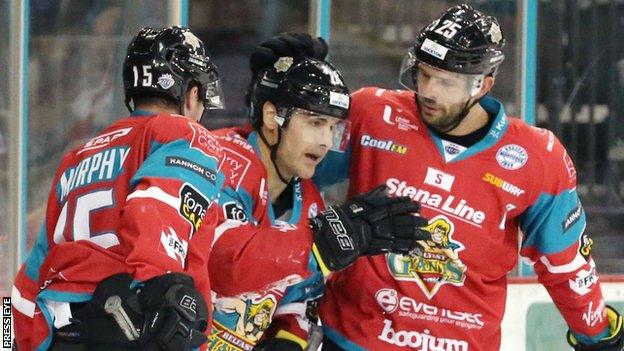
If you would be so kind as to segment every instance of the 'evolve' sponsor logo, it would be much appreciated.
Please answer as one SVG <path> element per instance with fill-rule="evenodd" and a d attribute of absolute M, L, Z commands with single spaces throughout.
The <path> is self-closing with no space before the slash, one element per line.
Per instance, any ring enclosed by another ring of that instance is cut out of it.
<path fill-rule="evenodd" d="M 392 321 L 385 319 L 383 329 L 378 337 L 381 340 L 390 344 L 402 347 L 406 346 L 421 351 L 439 350 L 452 351 L 469 351 L 469 344 L 464 340 L 437 337 L 431 334 L 429 330 L 425 328 L 422 332 L 412 331 L 408 331 L 394 330 Z"/>
<path fill-rule="evenodd" d="M 464 199 L 457 200 L 454 195 L 443 196 L 439 194 L 431 192 L 408 185 L 407 183 L 396 178 L 388 178 L 385 183 L 389 190 L 389 194 L 399 196 L 407 196 L 416 201 L 420 202 L 422 206 L 438 210 L 480 228 L 486 218 L 485 213 L 474 208 Z"/>
<path fill-rule="evenodd" d="M 522 189 L 496 176 L 490 173 L 485 173 L 482 179 L 483 180 L 517 197 L 525 193 L 525 190 Z"/>
<path fill-rule="evenodd" d="M 397 153 L 402 155 L 408 153 L 408 147 L 398 144 L 391 140 L 382 140 L 376 139 L 366 134 L 361 137 L 361 146 L 376 148 L 381 150 L 386 151 Z"/>
<path fill-rule="evenodd" d="M 377 302 L 384 312 L 391 314 L 397 312 L 399 316 L 409 318 L 451 325 L 455 325 L 467 329 L 479 329 L 483 328 L 482 314 L 456 311 L 445 309 L 419 302 L 412 298 L 407 296 L 399 296 L 398 292 L 393 289 L 384 288 L 377 291 L 375 297 Z"/>

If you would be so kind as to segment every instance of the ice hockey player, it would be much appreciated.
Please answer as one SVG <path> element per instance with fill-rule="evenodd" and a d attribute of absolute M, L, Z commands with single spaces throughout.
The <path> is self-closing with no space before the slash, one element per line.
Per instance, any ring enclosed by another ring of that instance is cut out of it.
<path fill-rule="evenodd" d="M 319 308 L 324 334 L 323 350 L 499 350 L 506 295 L 506 276 L 516 263 L 518 252 L 533 264 L 539 280 L 545 286 L 569 327 L 567 339 L 575 350 L 622 350 L 622 317 L 604 301 L 590 252 L 591 240 L 585 232 L 586 217 L 576 190 L 576 171 L 570 156 L 551 131 L 530 126 L 519 119 L 506 116 L 502 104 L 488 95 L 494 83 L 497 70 L 504 58 L 502 50 L 504 39 L 496 19 L 464 4 L 451 8 L 419 32 L 401 67 L 401 81 L 410 89 L 406 91 L 365 88 L 352 94 L 350 117 L 352 136 L 349 150 L 342 154 L 330 153 L 317 169 L 318 184 L 329 184 L 348 177 L 350 197 L 384 182 L 393 195 L 410 197 L 422 203 L 422 214 L 430 219 L 431 240 L 424 242 L 422 253 L 412 255 L 388 255 L 364 258 L 329 279 Z M 517 243 L 519 229 L 523 235 L 520 250 Z M 266 53 L 268 45 L 258 48 Z"/>
<path fill-rule="evenodd" d="M 219 136 L 233 188 L 244 201 L 240 208 L 232 202 L 223 203 L 226 228 L 215 243 L 210 264 L 210 274 L 216 294 L 213 333 L 209 339 L 209 350 L 251 350 L 265 333 L 275 337 L 259 343 L 254 350 L 303 350 L 307 345 L 306 338 L 310 325 L 306 318 L 306 300 L 318 298 L 322 291 L 323 273 L 346 266 L 360 254 L 373 254 L 392 249 L 396 252 L 405 252 L 414 247 L 413 235 L 430 236 L 425 232 L 413 232 L 419 227 L 426 225 L 427 220 L 421 217 L 409 215 L 394 218 L 395 224 L 378 224 L 397 238 L 374 242 L 366 251 L 356 252 L 348 257 L 328 259 L 319 254 L 329 248 L 317 239 L 314 255 L 296 248 L 301 244 L 309 247 L 313 239 L 309 235 L 297 231 L 320 213 L 334 214 L 359 208 L 361 218 L 387 217 L 387 211 L 401 210 L 405 204 L 388 199 L 379 191 L 356 197 L 349 205 L 323 212 L 323 201 L 311 178 L 317 165 L 332 148 L 338 149 L 346 145 L 349 130 L 347 118 L 351 98 L 339 72 L 330 63 L 311 58 L 304 58 L 297 52 L 278 59 L 268 69 L 258 72 L 249 89 L 250 117 L 254 129 L 229 128 L 213 132 Z M 276 238 L 261 234 L 255 237 L 263 247 L 252 250 L 252 259 L 238 264 L 239 268 L 234 274 L 222 268 L 231 265 L 219 259 L 224 254 L 229 257 L 233 247 L 249 244 L 241 236 L 250 229 L 230 226 L 239 218 L 243 218 L 259 227 L 275 227 L 279 234 Z M 268 272 L 263 262 L 274 262 L 276 272 L 283 266 L 285 260 L 300 262 L 303 270 L 278 277 Z M 239 286 L 252 283 L 266 288 L 260 290 L 250 291 Z M 326 47 L 319 45 L 313 50 L 320 59 L 326 55 Z M 233 275 L 237 284 L 221 283 L 223 277 L 229 281 Z M 243 290 L 243 294 L 235 295 L 232 289 Z M 317 218 L 317 229 L 324 226 Z M 348 220 L 339 214 L 335 219 Z"/>
<path fill-rule="evenodd" d="M 52 184 L 45 219 L 32 251 L 16 277 L 12 298 L 17 346 L 19 350 L 189 350 L 206 342 L 205 330 L 209 322 L 210 286 L 205 269 L 218 215 L 214 202 L 226 178 L 218 171 L 222 155 L 216 139 L 198 123 L 205 109 L 218 108 L 222 105 L 218 70 L 207 55 L 204 44 L 184 26 L 161 29 L 142 28 L 129 45 L 123 68 L 123 77 L 126 100 L 131 116 L 119 120 L 87 142 L 64 155 Z M 195 269 L 194 278 L 187 275 Z"/>

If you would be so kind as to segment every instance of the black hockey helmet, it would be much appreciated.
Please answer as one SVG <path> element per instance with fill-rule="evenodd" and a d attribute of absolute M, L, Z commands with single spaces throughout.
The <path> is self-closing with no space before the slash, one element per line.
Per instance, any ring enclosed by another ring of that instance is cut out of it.
<path fill-rule="evenodd" d="M 259 74 L 249 91 L 250 109 L 250 119 L 254 125 L 258 125 L 258 120 L 262 120 L 262 106 L 268 101 L 274 103 L 278 109 L 278 114 L 287 121 L 289 116 L 281 114 L 280 110 L 297 108 L 345 120 L 348 116 L 350 101 L 349 91 L 345 84 L 339 71 L 327 62 L 310 58 L 306 58 L 297 63 L 293 63 L 293 57 L 280 57 L 272 67 Z"/>
<path fill-rule="evenodd" d="M 132 112 L 134 108 L 134 97 L 140 95 L 159 95 L 169 97 L 180 105 L 180 113 L 183 112 L 184 98 L 190 84 L 194 82 L 200 84 L 200 96 L 203 96 L 203 106 L 208 109 L 222 109 L 224 102 L 217 67 L 210 59 L 203 43 L 187 28 L 179 26 L 173 26 L 162 29 L 143 28 L 129 44 L 123 68 L 123 77 L 126 107 Z"/>
<path fill-rule="evenodd" d="M 417 60 L 447 71 L 466 74 L 495 75 L 498 67 L 504 59 L 504 55 L 502 51 L 505 42 L 497 20 L 476 10 L 466 4 L 462 4 L 450 8 L 437 19 L 420 31 L 412 51 Z"/>

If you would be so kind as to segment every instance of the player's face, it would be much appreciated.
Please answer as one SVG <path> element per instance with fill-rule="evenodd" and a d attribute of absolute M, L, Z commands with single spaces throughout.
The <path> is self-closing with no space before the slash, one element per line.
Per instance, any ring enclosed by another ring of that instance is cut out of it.
<path fill-rule="evenodd" d="M 287 128 L 283 129 L 282 138 L 278 151 L 277 161 L 282 171 L 290 176 L 297 176 L 303 179 L 307 179 L 312 177 L 316 167 L 326 155 L 334 141 L 334 130 L 343 121 L 334 117 L 322 115 L 316 115 L 304 110 L 298 109 L 291 116 Z"/>
<path fill-rule="evenodd" d="M 414 80 L 416 88 L 416 96 L 418 103 L 418 109 L 424 121 L 430 126 L 442 132 L 448 132 L 454 128 L 462 118 L 461 113 L 471 98 L 471 92 L 472 88 L 475 83 L 475 76 L 455 73 L 438 69 L 424 63 L 420 63 L 414 74 Z"/>

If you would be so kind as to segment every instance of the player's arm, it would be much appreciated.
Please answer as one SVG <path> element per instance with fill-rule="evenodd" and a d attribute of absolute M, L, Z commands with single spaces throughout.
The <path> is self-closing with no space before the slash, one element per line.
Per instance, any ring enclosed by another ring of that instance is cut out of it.
<path fill-rule="evenodd" d="M 11 300 L 14 322 L 15 340 L 18 348 L 26 350 L 31 349 L 42 343 L 47 336 L 36 332 L 32 330 L 33 319 L 43 319 L 44 317 L 36 303 L 36 299 L 45 278 L 40 275 L 41 269 L 45 259 L 48 255 L 52 246 L 55 244 L 52 238 L 53 223 L 49 223 L 48 217 L 50 208 L 47 208 L 46 215 L 37 235 L 33 246 L 25 261 L 20 268 L 16 276 L 12 289 Z M 68 158 L 66 155 L 60 165 L 54 178 L 53 185 L 57 183 L 60 176 L 65 167 Z M 48 198 L 48 203 L 56 203 L 56 186 L 52 185 Z"/>
<path fill-rule="evenodd" d="M 126 254 L 125 262 L 129 268 L 133 282 L 131 286 L 126 285 L 98 286 L 101 296 L 127 296 L 121 301 L 130 311 L 133 297 L 137 295 L 141 313 L 138 323 L 149 322 L 141 338 L 147 337 L 165 349 L 186 349 L 203 344 L 206 339 L 203 333 L 210 318 L 206 310 L 210 310 L 210 296 L 209 281 L 206 268 L 216 220 L 216 199 L 224 178 L 218 171 L 219 161 L 217 144 L 206 146 L 210 135 L 202 126 L 183 118 L 157 116 L 145 139 L 148 150 L 147 156 L 131 180 L 130 189 L 122 214 L 120 232 L 121 244 Z"/>
<path fill-rule="evenodd" d="M 234 296 L 247 291 L 262 291 L 269 288 L 267 284 L 277 282 L 289 282 L 288 286 L 308 277 L 310 273 L 308 266 L 311 259 L 326 276 L 331 272 L 345 268 L 362 255 L 373 255 L 391 251 L 405 253 L 419 246 L 417 240 L 430 239 L 430 234 L 420 228 L 426 225 L 427 220 L 417 215 L 420 208 L 419 204 L 406 197 L 388 197 L 383 188 L 378 188 L 370 192 L 359 196 L 340 206 L 331 206 L 313 219 L 311 226 L 299 226 L 286 231 L 282 228 L 254 226 L 245 219 L 241 221 L 231 217 L 220 223 L 215 232 L 215 242 L 209 264 L 209 271 L 213 290 L 223 296 Z"/>
<path fill-rule="evenodd" d="M 549 161 L 551 168 L 546 167 L 544 180 L 533 204 L 525 212 L 521 220 L 521 227 L 524 234 L 521 253 L 533 263 L 539 280 L 546 288 L 570 329 L 568 340 L 578 350 L 620 350 L 622 341 L 622 326 L 621 319 L 616 311 L 607 306 L 602 294 L 591 252 L 592 241 L 585 231 L 586 223 L 586 216 L 576 190 L 575 171 L 562 146 L 557 142 L 553 151 L 554 156 Z"/>
<path fill-rule="evenodd" d="M 168 272 L 182 272 L 188 270 L 191 265 L 200 266 L 206 264 L 216 220 L 216 200 L 225 177 L 219 172 L 218 148 L 207 148 L 205 140 L 211 137 L 207 130 L 195 123 L 182 118 L 158 116 L 167 120 L 152 121 L 151 134 L 146 138 L 149 150 L 147 157 L 131 179 L 130 190 L 123 212 L 120 232 L 123 240 L 122 244 L 127 254 L 126 262 L 130 267 L 136 280 L 143 281 Z"/>

